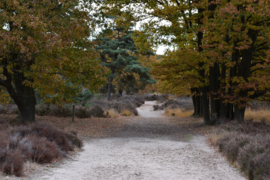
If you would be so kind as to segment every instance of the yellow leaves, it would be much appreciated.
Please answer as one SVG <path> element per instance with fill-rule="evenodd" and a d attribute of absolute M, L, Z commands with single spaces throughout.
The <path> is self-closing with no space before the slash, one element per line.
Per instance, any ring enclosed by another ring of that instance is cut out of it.
<path fill-rule="evenodd" d="M 5 104 L 3 105 L 10 103 L 12 99 L 11 98 L 7 92 L 3 89 L 1 89 L 0 92 L 0 100 L 1 104 Z"/>

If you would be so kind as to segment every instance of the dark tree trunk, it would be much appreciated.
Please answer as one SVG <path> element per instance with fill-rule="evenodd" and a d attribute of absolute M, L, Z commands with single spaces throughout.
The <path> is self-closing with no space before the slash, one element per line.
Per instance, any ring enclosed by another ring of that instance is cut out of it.
<path fill-rule="evenodd" d="M 227 108 L 227 104 L 225 102 L 224 104 L 224 100 L 226 99 L 222 98 L 222 94 L 223 96 L 227 93 L 226 90 L 225 85 L 226 87 L 226 66 L 224 62 L 221 67 L 222 67 L 221 70 L 222 68 L 221 73 L 221 92 L 220 107 L 221 105 L 220 110 L 220 119 L 223 120 L 221 119 L 226 119 Z"/>
<path fill-rule="evenodd" d="M 191 115 L 194 116 L 195 116 L 197 112 L 196 111 L 196 99 L 195 95 L 192 95 L 192 99 L 194 111 L 195 112 Z"/>
<path fill-rule="evenodd" d="M 201 112 L 200 113 L 201 108 L 200 105 L 201 107 L 200 96 L 198 95 L 195 97 L 196 101 L 196 116 L 200 116 Z"/>
<path fill-rule="evenodd" d="M 108 89 L 107 96 L 107 100 L 110 100 L 111 99 L 111 95 L 112 83 L 113 79 L 111 76 L 109 79 Z"/>
<path fill-rule="evenodd" d="M 192 98 L 194 110 L 194 112 L 192 116 L 199 116 L 200 114 L 200 99 L 199 92 L 198 88 L 191 88 Z"/>
<path fill-rule="evenodd" d="M 202 102 L 201 106 L 204 108 L 202 108 L 204 123 L 207 124 L 212 124 L 210 119 L 209 108 L 209 101 L 208 96 L 209 88 L 208 86 L 204 86 L 199 89 L 201 89 L 202 99 L 201 97 Z M 203 50 L 202 46 L 203 32 L 199 31 L 197 34 L 198 50 L 200 52 L 204 51 Z M 199 72 L 200 77 L 202 82 L 204 83 L 206 77 L 205 76 L 205 70 L 203 69 L 204 63 L 205 62 L 199 62 L 200 71 Z M 203 24 L 201 20 L 203 19 L 202 14 L 204 10 L 202 9 L 198 9 L 198 13 L 202 16 L 198 19 L 197 23 L 200 25 L 202 25 Z"/>
<path fill-rule="evenodd" d="M 36 101 L 35 96 L 34 89 L 31 87 L 24 86 L 23 89 L 21 89 L 23 93 L 23 97 L 21 103 L 19 103 L 17 104 L 19 111 L 19 117 L 21 121 L 21 122 L 26 123 L 30 123 L 35 122 L 35 107 Z"/>
<path fill-rule="evenodd" d="M 220 89 L 220 80 L 219 82 L 220 75 L 219 64 L 217 63 L 215 63 L 213 67 L 210 67 L 210 75 L 209 79 L 210 83 L 211 103 L 211 122 L 214 123 L 219 122 L 220 112 L 220 102 L 218 94 L 218 92 Z"/>
<path fill-rule="evenodd" d="M 244 108 L 240 108 L 236 105 L 235 107 L 235 111 L 234 116 L 235 120 L 237 120 L 239 122 L 243 122 L 244 120 L 245 108 L 243 107 Z"/>
<path fill-rule="evenodd" d="M 4 69 L 4 74 L 7 78 L 6 81 L 2 82 L 1 85 L 5 86 L 9 94 L 14 101 L 18 107 L 19 113 L 19 120 L 23 123 L 31 123 L 35 122 L 35 106 L 36 102 L 35 95 L 33 87 L 27 86 L 22 83 L 26 80 L 22 72 L 21 74 L 18 69 L 14 69 L 12 74 L 9 73 L 5 67 Z"/>
<path fill-rule="evenodd" d="M 228 119 L 233 120 L 234 118 L 234 104 L 230 103 L 227 103 L 226 114 L 226 119 Z"/>
<path fill-rule="evenodd" d="M 202 95 L 200 95 L 200 115 L 202 118 L 203 114 L 203 104 Z"/>
<path fill-rule="evenodd" d="M 207 86 L 205 86 L 201 88 L 202 96 L 202 101 L 203 111 L 203 115 L 204 123 L 208 125 L 210 125 L 215 124 L 210 120 L 209 105 L 209 99 L 207 94 L 209 90 L 208 91 L 209 87 Z"/>
<path fill-rule="evenodd" d="M 110 77 L 109 76 L 108 84 L 107 99 L 108 100 L 112 99 L 111 98 L 111 96 L 112 86 L 113 76 L 115 72 L 114 68 L 111 68 L 112 73 Z"/>

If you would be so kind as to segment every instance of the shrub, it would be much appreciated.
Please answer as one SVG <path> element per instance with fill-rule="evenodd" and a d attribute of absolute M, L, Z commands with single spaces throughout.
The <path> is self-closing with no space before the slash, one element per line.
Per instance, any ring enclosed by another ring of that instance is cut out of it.
<path fill-rule="evenodd" d="M 131 116 L 132 114 L 129 110 L 125 109 L 124 108 L 121 112 L 121 115 L 126 116 Z"/>
<path fill-rule="evenodd" d="M 73 113 L 71 108 L 65 107 L 53 107 L 55 108 L 50 108 L 50 115 L 52 115 L 60 117 L 71 117 Z"/>
<path fill-rule="evenodd" d="M 58 149 L 56 144 L 47 140 L 47 139 L 42 137 L 38 137 L 34 135 L 27 137 L 27 140 L 31 143 L 33 144 L 31 150 L 27 147 L 25 147 L 25 150 L 29 150 L 31 151 L 26 153 L 29 154 L 31 154 L 31 159 L 36 162 L 43 164 L 44 163 L 50 163 L 55 159 L 62 157 L 61 154 L 60 150 Z"/>
<path fill-rule="evenodd" d="M 228 134 L 224 134 L 223 137 L 217 140 L 216 143 L 218 147 L 220 152 L 223 152 L 224 151 L 224 147 L 228 144 L 226 144 L 230 139 L 230 138 L 234 136 L 230 133 L 226 133 Z"/>
<path fill-rule="evenodd" d="M 6 111 L 4 106 L 0 104 L 0 114 L 6 114 Z"/>
<path fill-rule="evenodd" d="M 90 111 L 84 108 L 77 108 L 75 111 L 75 116 L 79 118 L 90 118 L 91 116 Z"/>
<path fill-rule="evenodd" d="M 90 109 L 90 112 L 91 116 L 98 117 L 106 117 L 104 114 L 104 112 L 102 108 L 96 105 Z"/>
<path fill-rule="evenodd" d="M 23 174 L 23 168 L 24 160 L 22 156 L 20 151 L 16 150 L 11 150 L 7 152 L 6 153 L 5 159 L 1 164 L 1 168 L 5 174 L 13 174 L 17 176 L 22 176 Z"/>
<path fill-rule="evenodd" d="M 78 138 L 75 132 L 70 132 L 65 134 L 67 138 L 71 143 L 72 145 L 76 147 L 81 148 L 83 145 L 82 141 Z"/>
<path fill-rule="evenodd" d="M 43 104 L 40 104 L 36 106 L 35 109 L 35 113 L 40 116 L 43 116 L 51 114 L 50 113 L 49 107 L 47 105 Z"/>
<path fill-rule="evenodd" d="M 223 146 L 223 151 L 229 160 L 233 162 L 237 160 L 239 149 L 243 147 L 247 144 L 251 142 L 252 142 L 252 137 L 248 136 L 249 135 L 242 134 L 236 135 L 236 133 L 234 137 L 233 135 L 229 141 L 228 139 L 228 141 L 224 147 Z"/>
<path fill-rule="evenodd" d="M 3 172 L 7 174 L 14 174 L 17 176 L 21 176 L 23 172 L 23 165 L 25 160 L 31 160 L 41 164 L 46 163 L 51 163 L 55 159 L 66 156 L 66 152 L 72 150 L 74 146 L 78 147 L 82 147 L 82 142 L 76 135 L 76 133 L 72 133 L 66 134 L 58 129 L 55 128 L 49 124 L 45 123 L 37 123 L 31 125 L 14 127 L 10 132 L 8 128 L 1 131 L 0 138 L 0 167 Z"/>
<path fill-rule="evenodd" d="M 115 118 L 119 116 L 119 113 L 114 109 L 109 109 L 107 112 L 109 117 Z"/>
<path fill-rule="evenodd" d="M 259 143 L 255 140 L 253 140 L 253 142 L 244 146 L 243 148 L 240 148 L 239 153 L 238 159 L 237 159 L 240 166 L 242 170 L 248 173 L 248 168 L 250 165 L 251 159 L 255 157 L 256 155 L 261 154 L 265 152 L 266 152 L 265 145 L 263 145 Z"/>
<path fill-rule="evenodd" d="M 269 179 L 270 173 L 270 153 L 269 151 L 261 154 L 256 155 L 250 162 L 248 168 L 248 173 L 249 179 L 258 179 L 265 180 Z"/>
<path fill-rule="evenodd" d="M 24 137 L 27 135 L 35 134 L 39 137 L 44 137 L 48 139 L 48 141 L 53 142 L 54 142 L 58 145 L 60 149 L 64 151 L 68 151 L 72 150 L 72 148 L 69 144 L 64 133 L 59 130 L 55 128 L 51 125 L 47 123 L 39 122 L 41 123 L 36 123 L 32 125 L 28 126 L 23 126 L 16 128 L 13 131 L 13 135 L 15 132 L 15 134 L 19 133 L 20 136 Z"/>

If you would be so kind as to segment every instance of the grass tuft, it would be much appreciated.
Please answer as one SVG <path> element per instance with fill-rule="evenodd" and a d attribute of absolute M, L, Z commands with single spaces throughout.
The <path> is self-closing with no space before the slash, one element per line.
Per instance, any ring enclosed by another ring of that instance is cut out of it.
<path fill-rule="evenodd" d="M 165 110 L 165 114 L 168 116 L 174 116 L 182 118 L 190 117 L 193 113 L 190 109 L 190 111 L 183 111 L 183 110 L 179 108 L 175 109 L 171 109 L 167 108 Z"/>
<path fill-rule="evenodd" d="M 257 122 L 259 122 L 263 119 L 264 119 L 266 123 L 270 123 L 270 110 L 268 109 L 263 109 L 255 110 L 247 109 L 245 112 L 245 119 L 252 119 Z"/>
<path fill-rule="evenodd" d="M 122 110 L 121 111 L 121 115 L 126 116 L 131 116 L 132 114 L 130 110 L 124 109 Z"/>
<path fill-rule="evenodd" d="M 114 109 L 109 109 L 107 112 L 109 117 L 114 118 L 118 117 L 121 115 Z"/>

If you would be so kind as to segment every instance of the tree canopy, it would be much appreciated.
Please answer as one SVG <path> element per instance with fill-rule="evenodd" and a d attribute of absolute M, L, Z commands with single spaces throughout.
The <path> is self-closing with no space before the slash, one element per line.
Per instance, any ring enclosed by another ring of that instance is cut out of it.
<path fill-rule="evenodd" d="M 77 84 L 82 84 L 93 90 L 97 90 L 104 81 L 103 74 L 107 71 L 103 70 L 98 59 L 98 53 L 94 52 L 93 44 L 89 39 L 92 21 L 87 12 L 83 11 L 87 3 L 75 0 L 63 1 L 45 0 L 47 1 L 34 1 L 4 0 L 0 2 L 0 23 L 2 28 L 0 30 L 0 85 L 5 87 L 11 97 L 18 106 L 20 119 L 24 122 L 33 122 L 35 119 L 35 102 L 34 89 L 37 89 L 42 96 L 50 94 L 59 96 L 58 101 L 68 101 L 68 97 L 63 99 L 61 94 L 68 93 L 77 93 L 65 85 L 69 82 Z"/>

